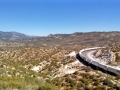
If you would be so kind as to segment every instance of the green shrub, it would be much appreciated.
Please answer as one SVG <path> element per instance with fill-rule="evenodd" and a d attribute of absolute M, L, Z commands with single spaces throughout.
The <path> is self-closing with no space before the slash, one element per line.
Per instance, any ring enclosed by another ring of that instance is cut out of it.
<path fill-rule="evenodd" d="M 95 90 L 106 90 L 106 87 L 104 86 L 99 86 L 94 89 Z"/>
<path fill-rule="evenodd" d="M 120 75 L 119 74 L 116 78 L 116 80 L 119 80 L 120 79 Z"/>
<path fill-rule="evenodd" d="M 95 86 L 98 86 L 100 83 L 99 79 L 98 81 L 97 79 L 94 83 Z"/>
<path fill-rule="evenodd" d="M 35 78 L 28 76 L 29 77 L 26 76 L 25 78 L 21 78 L 18 76 L 9 77 L 5 76 L 1 76 L 3 77 L 0 77 L 0 90 L 3 89 L 11 90 L 10 89 L 10 88 L 14 89 L 29 90 L 42 90 L 42 88 L 45 88 L 43 90 L 58 90 L 56 87 L 51 84 L 45 83 L 45 81 L 41 80 L 39 80 Z"/>
<path fill-rule="evenodd" d="M 103 82 L 104 85 L 109 85 L 107 86 L 113 87 L 113 86 L 112 82 L 108 79 L 105 79 Z"/>
<path fill-rule="evenodd" d="M 88 81 L 90 80 L 83 78 L 81 80 L 82 83 L 86 84 L 90 83 Z"/>
<path fill-rule="evenodd" d="M 83 84 L 85 83 L 80 82 L 77 84 L 77 90 L 85 85 Z"/>

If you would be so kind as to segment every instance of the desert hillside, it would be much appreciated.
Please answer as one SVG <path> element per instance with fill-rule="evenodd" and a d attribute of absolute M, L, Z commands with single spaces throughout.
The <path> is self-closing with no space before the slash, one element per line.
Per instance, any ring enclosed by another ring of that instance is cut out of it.
<path fill-rule="evenodd" d="M 101 54 L 108 52 L 112 53 L 115 57 L 112 63 L 110 63 L 115 65 L 119 63 L 120 51 L 120 44 L 118 44 L 120 36 L 120 32 L 92 32 L 90 33 L 84 33 L 64 34 L 60 34 L 50 35 L 46 37 L 35 37 L 27 39 L 15 40 L 1 40 L 0 51 L 0 89 L 9 90 L 14 90 L 12 89 L 19 90 L 68 90 L 116 90 L 120 90 L 120 76 L 115 76 L 99 70 L 95 67 L 91 67 L 89 64 L 85 64 L 80 61 L 84 61 L 78 56 L 79 49 L 80 50 L 84 48 L 100 46 L 105 47 L 105 48 L 100 50 L 95 53 L 96 54 L 96 58 L 101 58 Z"/>
<path fill-rule="evenodd" d="M 45 37 L 34 37 L 26 39 L 16 40 L 1 40 L 0 43 L 0 47 L 6 50 L 7 49 L 12 49 L 22 47 L 35 47 L 33 46 L 42 47 L 51 47 L 59 45 L 60 47 L 70 49 L 76 50 L 78 51 L 83 48 L 97 46 L 105 47 L 110 46 L 113 44 L 120 42 L 120 32 L 90 32 L 86 33 L 78 32 L 77 33 L 69 34 L 57 34 L 49 35 Z"/>

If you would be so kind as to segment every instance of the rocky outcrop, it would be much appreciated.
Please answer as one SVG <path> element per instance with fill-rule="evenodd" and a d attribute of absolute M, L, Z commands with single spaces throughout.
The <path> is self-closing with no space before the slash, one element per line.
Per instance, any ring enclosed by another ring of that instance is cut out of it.
<path fill-rule="evenodd" d="M 81 64 L 77 59 L 77 61 L 64 65 L 63 65 L 58 69 L 52 72 L 50 76 L 50 77 L 54 78 L 59 77 L 61 77 L 67 74 L 71 74 L 79 70 L 80 70 L 85 67 L 83 64 Z"/>
<path fill-rule="evenodd" d="M 115 62 L 116 61 L 116 57 L 115 53 L 111 52 L 110 51 L 111 57 L 111 64 Z"/>
<path fill-rule="evenodd" d="M 64 58 L 67 58 L 76 57 L 76 53 L 77 52 L 73 51 L 67 55 L 64 55 Z"/>
<path fill-rule="evenodd" d="M 103 53 L 101 49 L 99 50 L 94 53 L 96 58 L 98 57 Z"/>

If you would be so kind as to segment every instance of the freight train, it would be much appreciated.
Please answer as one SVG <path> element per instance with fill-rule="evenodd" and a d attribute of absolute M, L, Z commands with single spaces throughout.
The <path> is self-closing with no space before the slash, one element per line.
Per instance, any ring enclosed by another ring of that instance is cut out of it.
<path fill-rule="evenodd" d="M 101 48 L 105 48 L 103 47 L 96 47 L 94 48 L 89 48 L 80 50 L 79 53 L 80 57 L 83 59 L 87 62 L 91 64 L 96 66 L 97 67 L 101 68 L 105 70 L 113 73 L 117 75 L 120 75 L 120 66 L 115 66 L 109 65 L 103 62 L 101 62 L 97 60 L 94 59 L 96 58 L 93 58 L 92 54 L 90 54 Z"/>

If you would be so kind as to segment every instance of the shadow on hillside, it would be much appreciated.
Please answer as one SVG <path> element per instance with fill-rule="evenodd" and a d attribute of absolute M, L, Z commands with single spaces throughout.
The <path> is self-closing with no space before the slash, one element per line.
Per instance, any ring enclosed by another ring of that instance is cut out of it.
<path fill-rule="evenodd" d="M 103 72 L 104 73 L 109 74 L 115 76 L 117 76 L 113 73 L 108 71 L 103 70 L 102 68 L 96 67 L 96 66 L 91 64 L 87 62 L 79 56 L 79 52 L 78 54 L 77 52 L 76 57 L 80 62 L 86 66 L 90 66 L 93 70 L 99 70 Z"/>

